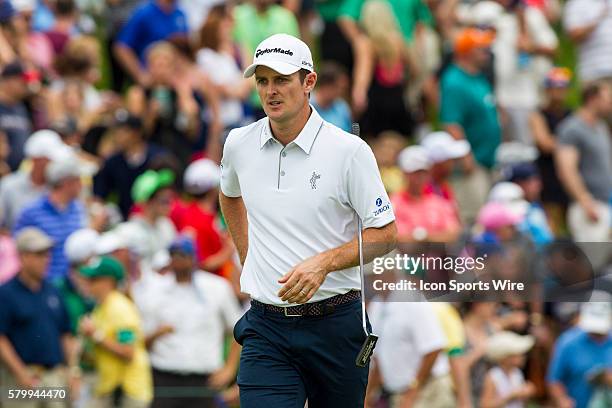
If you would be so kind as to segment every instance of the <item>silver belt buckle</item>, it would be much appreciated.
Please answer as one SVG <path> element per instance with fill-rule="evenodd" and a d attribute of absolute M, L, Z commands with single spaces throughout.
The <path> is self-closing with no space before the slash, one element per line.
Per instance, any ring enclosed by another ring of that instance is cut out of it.
<path fill-rule="evenodd" d="M 300 317 L 303 315 L 299 314 L 288 314 L 287 310 L 291 307 L 285 307 L 283 308 L 284 312 L 284 315 L 287 317 Z"/>

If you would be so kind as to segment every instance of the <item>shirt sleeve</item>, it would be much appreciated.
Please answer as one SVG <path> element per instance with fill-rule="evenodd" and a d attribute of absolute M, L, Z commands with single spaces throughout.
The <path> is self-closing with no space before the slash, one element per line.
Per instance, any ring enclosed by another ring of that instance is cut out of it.
<path fill-rule="evenodd" d="M 235 167 L 235 163 L 232 156 L 231 143 L 231 132 L 224 146 L 223 155 L 221 162 L 221 177 L 220 186 L 223 194 L 228 197 L 241 197 L 241 191 L 239 181 Z"/>
<path fill-rule="evenodd" d="M 13 235 L 15 235 L 21 230 L 26 227 L 30 226 L 34 226 L 33 222 L 33 218 L 30 216 L 30 212 L 26 209 L 26 210 L 22 211 L 17 218 L 16 222 L 13 229 Z"/>
<path fill-rule="evenodd" d="M 427 303 L 418 303 L 422 309 L 422 314 L 423 318 L 419 319 L 418 329 L 413 330 L 416 349 L 418 350 L 419 354 L 425 355 L 436 350 L 445 349 L 447 345 L 447 342 L 443 331 L 437 318 L 437 316 L 431 305 Z"/>
<path fill-rule="evenodd" d="M 600 14 L 605 3 L 602 1 L 600 7 L 592 2 L 585 2 L 581 0 L 572 0 L 567 2 L 563 13 L 563 28 L 567 31 L 586 26 L 592 23 Z"/>
<path fill-rule="evenodd" d="M 94 176 L 93 181 L 93 195 L 102 199 L 107 199 L 111 192 L 111 187 L 109 169 L 109 163 L 105 162 L 101 170 Z"/>
<path fill-rule="evenodd" d="M 570 126 L 561 126 L 558 136 L 558 140 L 559 144 L 573 146 L 580 149 L 580 135 Z"/>
<path fill-rule="evenodd" d="M 347 187 L 349 204 L 357 213 L 362 220 L 364 228 L 380 228 L 394 221 L 395 218 L 389 198 L 385 190 L 375 158 L 371 149 L 367 144 L 362 143 L 350 160 L 347 173 Z"/>
<path fill-rule="evenodd" d="M 441 91 L 441 96 L 440 119 L 443 124 L 460 124 L 464 123 L 464 113 L 462 109 L 464 105 L 461 101 L 463 99 L 459 88 L 455 86 L 442 86 Z"/>
<path fill-rule="evenodd" d="M 339 10 L 338 16 L 341 18 L 347 18 L 352 20 L 356 22 L 359 21 L 361 13 L 361 9 L 363 5 L 363 0 L 343 0 Z"/>
<path fill-rule="evenodd" d="M 141 14 L 138 10 L 128 21 L 118 35 L 117 42 L 122 44 L 132 49 L 132 50 L 136 50 L 141 40 L 141 33 L 143 29 L 141 26 Z"/>

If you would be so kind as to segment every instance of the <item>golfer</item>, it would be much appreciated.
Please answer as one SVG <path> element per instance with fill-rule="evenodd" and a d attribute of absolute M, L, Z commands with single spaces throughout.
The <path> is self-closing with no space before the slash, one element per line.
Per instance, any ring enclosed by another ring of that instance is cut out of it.
<path fill-rule="evenodd" d="M 230 132 L 224 148 L 220 198 L 222 210 L 244 266 L 241 278 L 241 290 L 251 296 L 251 309 L 235 324 L 234 337 L 243 346 L 238 377 L 241 408 L 304 408 L 306 399 L 310 408 L 354 408 L 363 406 L 369 367 L 356 367 L 355 360 L 366 337 L 362 328 L 357 230 L 358 217 L 362 219 L 366 262 L 391 250 L 395 243 L 396 233 L 393 213 L 371 150 L 364 141 L 324 121 L 309 103 L 309 94 L 313 91 L 317 79 L 310 51 L 305 43 L 289 35 L 279 34 L 265 39 L 256 49 L 253 64 L 244 71 L 244 77 L 255 76 L 256 88 L 267 116 L 257 122 Z"/>

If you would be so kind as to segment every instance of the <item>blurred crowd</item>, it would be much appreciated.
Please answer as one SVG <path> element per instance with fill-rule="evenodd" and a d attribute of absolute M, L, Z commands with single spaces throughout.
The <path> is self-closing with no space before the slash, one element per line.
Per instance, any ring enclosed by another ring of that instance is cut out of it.
<path fill-rule="evenodd" d="M 324 119 L 349 132 L 358 121 L 361 135 L 372 147 L 395 211 L 401 253 L 450 254 L 443 246 L 458 243 L 473 255 L 494 249 L 494 267 L 507 277 L 548 271 L 548 287 L 567 289 L 554 298 L 448 302 L 395 302 L 373 297 L 368 307 L 374 331 L 381 337 L 371 367 L 367 407 L 505 407 L 544 406 L 587 408 L 612 407 L 612 295 L 610 237 L 612 222 L 612 2 L 606 0 L 283 0 L 0 0 L 0 388 L 68 387 L 75 407 L 238 407 L 236 377 L 241 348 L 232 338 L 232 328 L 249 303 L 239 289 L 240 262 L 218 207 L 219 164 L 228 131 L 265 117 L 252 80 L 242 78 L 242 70 L 251 63 L 257 44 L 275 32 L 301 37 L 312 48 L 318 80 L 310 102 Z M 34 400 L 17 406 L 43 406 Z"/>

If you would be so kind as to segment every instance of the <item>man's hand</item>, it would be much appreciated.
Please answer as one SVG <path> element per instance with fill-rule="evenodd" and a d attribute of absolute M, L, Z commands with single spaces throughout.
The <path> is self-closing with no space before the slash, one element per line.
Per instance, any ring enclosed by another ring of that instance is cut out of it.
<path fill-rule="evenodd" d="M 520 389 L 515 392 L 514 397 L 517 399 L 522 400 L 526 400 L 534 396 L 536 392 L 536 388 L 534 384 L 530 382 L 525 383 Z"/>
<path fill-rule="evenodd" d="M 96 328 L 94 323 L 90 316 L 84 316 L 79 323 L 79 331 L 84 337 L 91 338 L 95 332 Z"/>
<path fill-rule="evenodd" d="M 229 385 L 235 378 L 235 370 L 231 367 L 225 366 L 211 374 L 209 378 L 208 383 L 212 388 L 219 389 L 223 389 Z"/>
<path fill-rule="evenodd" d="M 590 221 L 594 223 L 598 222 L 599 218 L 599 215 L 597 206 L 595 202 L 591 199 L 581 200 L 580 204 L 582 208 L 585 212 Z"/>
<path fill-rule="evenodd" d="M 27 370 L 22 373 L 16 376 L 17 383 L 20 387 L 27 388 L 34 388 L 38 386 L 40 381 L 39 380 L 36 376 L 32 375 L 31 375 Z"/>
<path fill-rule="evenodd" d="M 316 255 L 295 266 L 292 270 L 283 276 L 278 282 L 285 285 L 279 291 L 278 296 L 284 301 L 301 304 L 305 303 L 312 298 L 327 276 L 327 272 L 322 266 L 321 255 Z"/>

